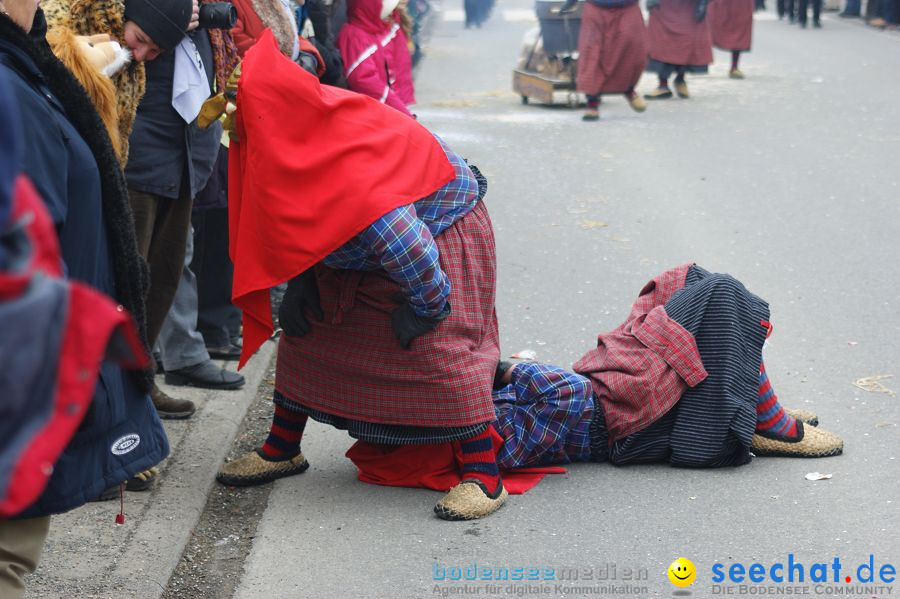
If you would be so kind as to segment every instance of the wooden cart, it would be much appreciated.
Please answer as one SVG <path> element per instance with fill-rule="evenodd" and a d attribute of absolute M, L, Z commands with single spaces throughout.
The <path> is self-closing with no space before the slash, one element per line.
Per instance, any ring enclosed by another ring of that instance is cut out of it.
<path fill-rule="evenodd" d="M 527 104 L 531 98 L 546 104 L 554 104 L 554 94 L 558 92 L 566 92 L 566 103 L 573 106 L 578 102 L 575 84 L 578 40 L 583 2 L 579 2 L 575 10 L 567 13 L 560 13 L 559 9 L 564 3 L 560 0 L 537 0 L 535 9 L 540 25 L 540 34 L 531 47 L 527 49 L 526 58 L 521 67 L 513 70 L 513 90 L 520 95 L 523 104 Z"/>

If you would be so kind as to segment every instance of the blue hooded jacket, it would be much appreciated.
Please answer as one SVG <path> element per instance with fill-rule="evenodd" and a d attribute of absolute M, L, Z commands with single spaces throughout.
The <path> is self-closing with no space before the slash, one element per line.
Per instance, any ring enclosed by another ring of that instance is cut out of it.
<path fill-rule="evenodd" d="M 106 132 L 89 99 L 74 77 L 53 57 L 42 38 L 32 39 L 7 18 L 0 14 L 0 76 L 5 77 L 11 96 L 18 106 L 19 120 L 24 131 L 19 168 L 34 184 L 54 220 L 67 275 L 121 301 L 122 291 L 130 283 L 117 274 L 122 260 L 112 252 L 137 251 L 125 222 L 110 222 L 109 214 L 129 214 L 126 194 L 105 183 L 110 175 L 97 165 L 116 164 Z M 110 363 L 103 362 L 91 405 L 82 423 L 55 466 L 45 491 L 38 501 L 21 514 L 23 518 L 67 511 L 99 496 L 105 490 L 160 462 L 169 452 L 168 440 L 140 376 L 135 376 Z M 53 383 L 55 354 L 52 343 L 35 335 L 34 321 L 3 322 L 4 332 L 0 342 L 14 338 L 12 327 L 31 328 L 34 347 L 7 347 L 0 349 L 0 363 L 9 364 L 6 358 L 28 356 L 23 365 L 41 368 L 43 377 Z M 15 409 L 20 422 L 36 435 L 51 415 L 46 392 L 34 396 L 0 376 L 0 388 L 5 381 L 29 396 L 24 399 L 7 395 L 0 389 L 4 409 Z M 0 443 L 0 486 L 4 470 L 24 447 L 12 447 Z M 7 431 L 8 421 L 0 417 L 0 440 L 8 441 Z M 139 280 L 146 273 L 135 267 L 129 276 Z M 39 10 L 36 25 L 44 20 Z M 40 26 L 32 30 L 32 35 L 41 33 Z M 116 212 L 109 203 L 121 204 Z M 144 314 L 133 314 L 141 321 Z"/>

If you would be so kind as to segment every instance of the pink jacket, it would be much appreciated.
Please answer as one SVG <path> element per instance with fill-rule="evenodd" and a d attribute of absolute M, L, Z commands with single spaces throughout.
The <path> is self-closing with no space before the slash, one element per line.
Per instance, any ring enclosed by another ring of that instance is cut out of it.
<path fill-rule="evenodd" d="M 338 35 L 338 46 L 344 61 L 348 87 L 352 90 L 372 97 L 410 116 L 406 105 L 414 102 L 412 87 L 411 64 L 405 36 L 397 23 L 387 24 L 380 18 L 381 0 L 348 0 L 347 11 L 347 21 Z"/>

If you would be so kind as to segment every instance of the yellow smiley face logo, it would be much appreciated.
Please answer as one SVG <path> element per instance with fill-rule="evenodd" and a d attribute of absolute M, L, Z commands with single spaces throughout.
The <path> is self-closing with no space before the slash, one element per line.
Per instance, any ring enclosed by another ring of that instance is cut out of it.
<path fill-rule="evenodd" d="M 694 582 L 696 575 L 696 569 L 693 563 L 684 557 L 680 557 L 669 566 L 667 573 L 669 578 L 673 585 L 680 587 L 684 587 L 688 586 Z"/>

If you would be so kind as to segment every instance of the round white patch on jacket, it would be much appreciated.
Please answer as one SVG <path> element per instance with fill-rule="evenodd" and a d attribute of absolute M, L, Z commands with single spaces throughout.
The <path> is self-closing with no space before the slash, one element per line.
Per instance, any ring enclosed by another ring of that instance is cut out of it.
<path fill-rule="evenodd" d="M 114 441 L 111 447 L 111 452 L 115 455 L 122 455 L 128 453 L 136 448 L 140 442 L 140 437 L 136 434 L 128 434 Z"/>

